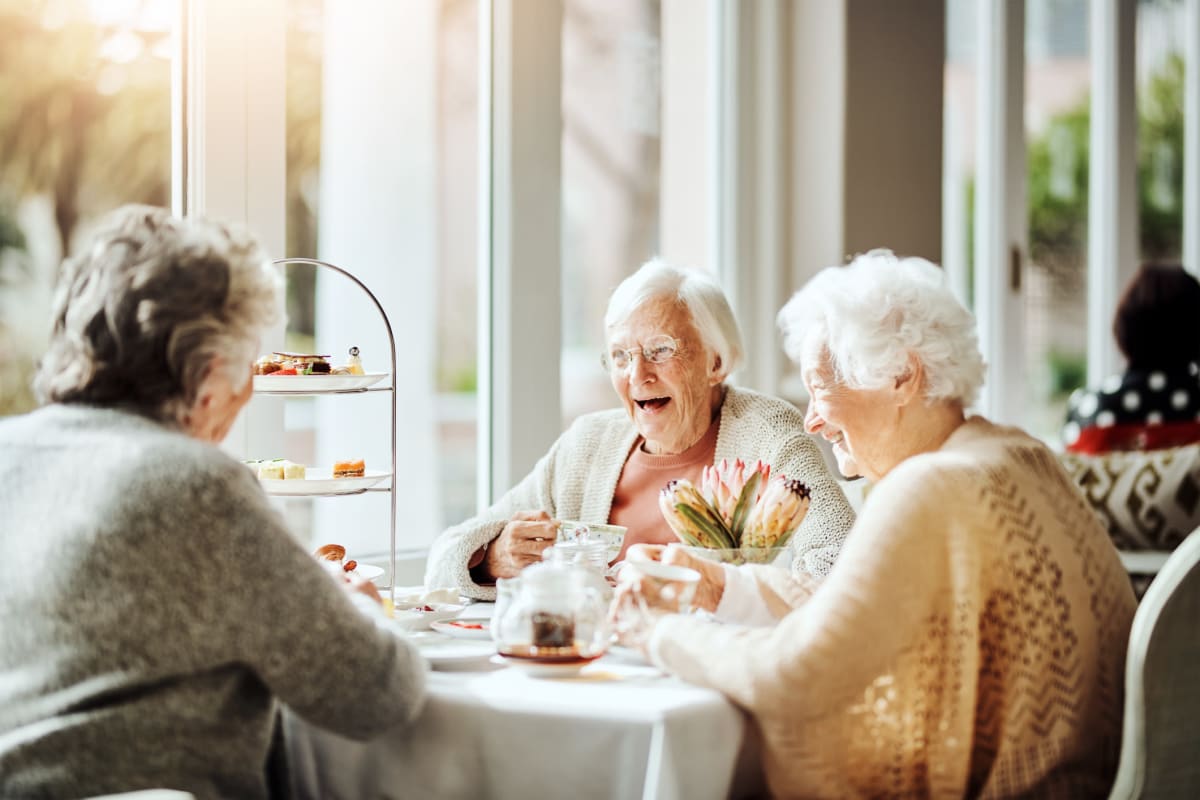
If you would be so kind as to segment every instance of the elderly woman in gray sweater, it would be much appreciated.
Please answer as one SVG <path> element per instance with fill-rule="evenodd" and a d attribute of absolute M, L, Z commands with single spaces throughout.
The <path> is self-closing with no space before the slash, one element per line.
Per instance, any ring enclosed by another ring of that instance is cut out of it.
<path fill-rule="evenodd" d="M 708 275 L 652 260 L 620 284 L 611 297 L 605 317 L 607 347 L 602 359 L 622 408 L 585 415 L 576 420 L 518 485 L 482 514 L 444 532 L 431 549 L 426 576 L 427 586 L 457 586 L 462 593 L 487 600 L 495 596 L 494 579 L 515 576 L 556 540 L 559 519 L 627 526 L 624 549 L 636 544 L 663 544 L 677 540 L 658 509 L 658 493 L 669 480 L 686 477 L 698 484 L 702 468 L 722 459 L 762 460 L 779 473 L 804 481 L 812 492 L 811 509 L 792 543 L 792 567 L 797 573 L 822 576 L 829 571 L 855 516 L 812 440 L 805 432 L 803 414 L 785 401 L 729 385 L 726 378 L 741 365 L 743 354 L 741 333 L 722 289 Z"/>
<path fill-rule="evenodd" d="M 277 699 L 314 724 L 360 739 L 413 719 L 424 701 L 424 662 L 411 645 L 382 628 L 377 594 L 370 585 L 339 584 L 293 540 L 248 469 L 216 447 L 251 394 L 251 369 L 261 332 L 281 317 L 281 280 L 253 241 L 242 232 L 211 222 L 175 219 L 161 209 L 127 206 L 108 219 L 92 245 L 65 263 L 55 299 L 53 335 L 34 385 L 47 406 L 0 426 L 0 594 L 0 797 L 78 797 L 156 787 L 183 789 L 199 797 L 265 797 L 265 766 Z"/>

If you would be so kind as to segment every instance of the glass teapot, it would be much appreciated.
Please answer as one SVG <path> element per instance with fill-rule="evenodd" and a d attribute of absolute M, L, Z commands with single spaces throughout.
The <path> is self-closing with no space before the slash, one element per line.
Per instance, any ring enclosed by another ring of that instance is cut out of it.
<path fill-rule="evenodd" d="M 507 580 L 498 586 L 498 596 L 491 628 L 500 655 L 510 658 L 550 662 L 565 662 L 594 659 L 603 654 L 609 640 L 607 617 L 607 585 L 591 570 L 575 562 L 574 556 L 551 547 L 544 553 L 544 562 L 527 567 L 518 578 Z"/>

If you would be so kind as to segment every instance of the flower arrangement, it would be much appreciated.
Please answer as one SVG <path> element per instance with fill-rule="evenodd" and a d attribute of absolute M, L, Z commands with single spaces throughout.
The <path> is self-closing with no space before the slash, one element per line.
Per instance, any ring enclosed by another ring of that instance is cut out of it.
<path fill-rule="evenodd" d="M 799 480 L 790 480 L 781 474 L 771 477 L 771 466 L 758 461 L 749 468 L 741 458 L 731 462 L 724 458 L 719 464 L 704 468 L 699 489 L 687 479 L 671 480 L 660 493 L 659 504 L 665 520 L 680 540 L 691 546 L 712 549 L 780 548 L 786 545 L 809 509 L 811 494 L 807 486 Z"/>

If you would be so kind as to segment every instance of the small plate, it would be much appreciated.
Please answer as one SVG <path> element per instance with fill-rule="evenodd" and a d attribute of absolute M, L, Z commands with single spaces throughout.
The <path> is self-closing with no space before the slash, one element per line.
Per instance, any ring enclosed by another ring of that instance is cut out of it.
<path fill-rule="evenodd" d="M 374 565 L 359 563 L 351 573 L 367 580 L 373 580 L 383 575 L 385 572 L 384 568 Z"/>
<path fill-rule="evenodd" d="M 331 470 L 308 469 L 304 479 L 281 480 L 277 479 L 259 479 L 260 484 L 268 494 L 279 496 L 314 496 L 358 493 L 373 486 L 390 476 L 390 472 L 366 471 L 362 477 L 349 477 L 333 478 Z"/>
<path fill-rule="evenodd" d="M 428 630 L 456 617 L 462 611 L 465 606 L 458 604 L 450 604 L 435 603 L 429 604 L 433 611 L 424 611 L 416 609 L 395 609 L 391 621 L 394 626 L 413 631 Z"/>
<path fill-rule="evenodd" d="M 308 393 L 354 391 L 364 389 L 386 377 L 387 373 L 369 373 L 362 375 L 253 375 L 253 391 L 262 392 L 310 394 Z"/>
<path fill-rule="evenodd" d="M 433 622 L 430 626 L 433 630 L 451 637 L 463 639 L 491 639 L 490 620 L 483 618 L 468 618 Z"/>
<path fill-rule="evenodd" d="M 452 639 L 441 635 L 429 632 L 410 633 L 408 639 L 417 646 L 421 654 L 434 668 L 451 669 L 473 665 L 479 662 L 486 662 L 495 655 L 495 645 L 490 641 Z"/>
<path fill-rule="evenodd" d="M 573 677 L 579 674 L 583 668 L 594 662 L 598 657 L 587 659 L 580 659 L 564 662 L 546 661 L 509 657 L 498 653 L 490 658 L 492 663 L 498 664 L 514 668 L 533 677 L 558 678 Z"/>

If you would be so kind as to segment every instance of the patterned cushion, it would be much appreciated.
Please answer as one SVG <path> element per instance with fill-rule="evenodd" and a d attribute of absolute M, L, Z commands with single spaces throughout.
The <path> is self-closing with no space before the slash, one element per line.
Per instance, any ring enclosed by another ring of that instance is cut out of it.
<path fill-rule="evenodd" d="M 1064 466 L 1108 529 L 1117 549 L 1171 551 L 1192 531 L 1200 525 L 1200 444 L 1182 447 L 1148 451 L 1113 452 L 1101 455 L 1088 455 L 1068 453 L 1058 455 Z"/>

